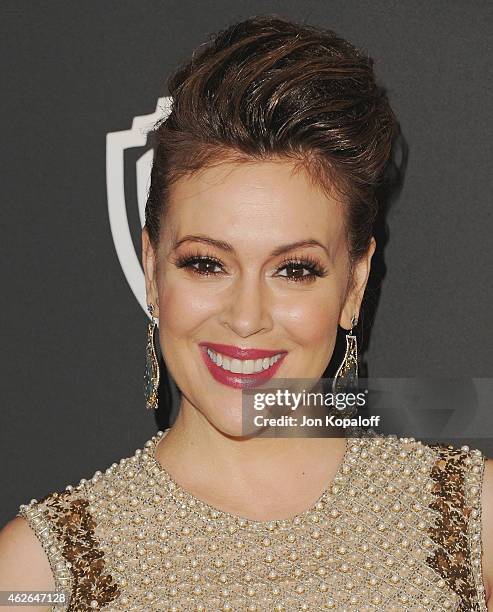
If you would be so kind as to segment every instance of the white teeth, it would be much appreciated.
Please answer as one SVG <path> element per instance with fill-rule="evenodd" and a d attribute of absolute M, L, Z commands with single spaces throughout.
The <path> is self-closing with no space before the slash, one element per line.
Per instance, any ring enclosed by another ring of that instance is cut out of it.
<path fill-rule="evenodd" d="M 249 374 L 256 373 L 266 370 L 279 360 L 281 356 L 281 354 L 274 355 L 273 357 L 254 360 L 248 360 L 232 359 L 227 357 L 208 348 L 207 353 L 211 360 L 217 365 L 228 371 L 235 373 Z"/>
<path fill-rule="evenodd" d="M 231 363 L 230 368 L 231 372 L 236 373 L 242 373 L 242 364 L 240 360 L 238 359 L 231 359 Z"/>
<path fill-rule="evenodd" d="M 254 371 L 255 361 L 253 360 L 245 360 L 243 363 L 243 368 L 242 372 L 245 374 L 252 374 Z"/>

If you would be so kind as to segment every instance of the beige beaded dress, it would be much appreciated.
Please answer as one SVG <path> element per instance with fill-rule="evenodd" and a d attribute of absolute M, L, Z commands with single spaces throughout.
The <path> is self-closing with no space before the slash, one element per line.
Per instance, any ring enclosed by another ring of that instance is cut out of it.
<path fill-rule="evenodd" d="M 19 514 L 25 517 L 41 542 L 50 561 L 57 589 L 69 593 L 69 604 L 54 606 L 53 610 L 161 611 L 278 610 L 380 611 L 487 612 L 481 568 L 481 486 L 485 459 L 480 451 L 444 445 L 429 445 L 410 439 L 370 434 L 348 438 L 345 455 L 334 479 L 310 509 L 288 520 L 252 521 L 213 508 L 179 486 L 157 461 L 154 450 L 165 432 L 158 432 L 143 448 L 80 484 L 20 507 Z"/>

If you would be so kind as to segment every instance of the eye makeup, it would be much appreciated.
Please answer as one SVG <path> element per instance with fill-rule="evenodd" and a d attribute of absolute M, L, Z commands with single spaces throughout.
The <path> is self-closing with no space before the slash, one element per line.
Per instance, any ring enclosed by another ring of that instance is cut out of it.
<path fill-rule="evenodd" d="M 315 258 L 309 255 L 295 255 L 283 259 L 277 267 L 275 275 L 284 279 L 288 282 L 299 282 L 304 283 L 313 282 L 318 277 L 323 277 L 327 275 L 327 269 Z M 226 269 L 222 261 L 211 253 L 195 250 L 183 255 L 178 256 L 173 259 L 174 265 L 180 269 L 186 269 L 196 276 L 203 277 L 218 276 L 221 274 L 226 273 Z M 219 271 L 215 270 L 219 267 Z"/>

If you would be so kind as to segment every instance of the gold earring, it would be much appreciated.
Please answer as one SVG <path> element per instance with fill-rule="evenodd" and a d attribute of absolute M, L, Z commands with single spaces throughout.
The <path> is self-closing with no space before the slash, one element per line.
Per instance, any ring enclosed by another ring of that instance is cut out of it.
<path fill-rule="evenodd" d="M 158 405 L 158 391 L 160 375 L 158 361 L 155 349 L 154 338 L 154 332 L 157 325 L 157 320 L 153 317 L 154 308 L 152 304 L 148 304 L 148 310 L 151 316 L 151 321 L 148 325 L 147 336 L 145 365 L 144 384 L 144 392 L 146 400 L 146 408 L 151 409 L 157 409 Z"/>
<path fill-rule="evenodd" d="M 332 393 L 345 392 L 350 392 L 357 388 L 358 382 L 358 364 L 357 341 L 356 335 L 353 335 L 353 329 L 357 323 L 357 318 L 354 314 L 351 321 L 351 329 L 346 334 L 346 349 L 344 358 L 333 379 L 332 388 Z M 357 410 L 354 405 L 352 412 L 348 407 L 348 411 L 341 411 L 340 416 L 352 416 Z"/>

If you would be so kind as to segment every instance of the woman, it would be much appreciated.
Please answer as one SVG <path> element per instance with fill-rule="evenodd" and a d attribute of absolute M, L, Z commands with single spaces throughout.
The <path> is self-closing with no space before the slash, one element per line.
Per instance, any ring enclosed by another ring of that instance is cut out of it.
<path fill-rule="evenodd" d="M 333 353 L 338 325 L 351 331 L 357 324 L 375 245 L 371 227 L 376 215 L 375 193 L 389 160 L 397 126 L 387 98 L 375 84 L 371 60 L 334 33 L 267 17 L 249 19 L 220 33 L 168 82 L 173 104 L 170 116 L 155 127 L 157 145 L 141 245 L 148 302 L 154 320 L 159 321 L 159 337 L 165 363 L 181 392 L 181 407 L 173 427 L 156 435 L 131 456 L 75 486 L 20 507 L 19 516 L 5 527 L 0 538 L 0 587 L 5 590 L 64 589 L 70 593 L 70 610 L 484 610 L 493 609 L 492 468 L 479 451 L 392 437 L 326 438 L 243 436 L 241 390 L 274 377 L 292 379 L 321 378 Z M 148 347 L 148 405 L 155 408 L 158 379 L 150 329 Z M 348 353 L 341 369 L 350 368 Z"/>

